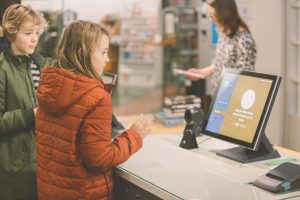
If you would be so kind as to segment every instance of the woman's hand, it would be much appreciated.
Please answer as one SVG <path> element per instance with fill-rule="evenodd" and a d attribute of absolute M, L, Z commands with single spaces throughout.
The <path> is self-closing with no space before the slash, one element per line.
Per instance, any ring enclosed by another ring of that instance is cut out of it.
<path fill-rule="evenodd" d="M 198 75 L 196 76 L 195 76 L 187 74 L 186 77 L 191 80 L 194 81 L 201 80 L 199 79 L 204 79 L 205 77 L 203 71 L 203 69 L 199 68 L 191 68 L 186 71 L 193 73 Z"/>
<path fill-rule="evenodd" d="M 214 65 L 210 65 L 210 66 L 203 68 L 191 68 L 186 71 L 197 74 L 199 74 L 199 76 L 195 76 L 187 75 L 187 78 L 193 81 L 198 81 L 196 80 L 204 79 L 209 76 L 214 72 L 214 67 L 215 69 Z"/>

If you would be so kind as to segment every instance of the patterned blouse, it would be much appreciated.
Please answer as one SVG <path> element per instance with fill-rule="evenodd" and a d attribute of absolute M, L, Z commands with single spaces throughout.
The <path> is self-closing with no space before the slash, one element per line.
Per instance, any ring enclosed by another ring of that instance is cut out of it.
<path fill-rule="evenodd" d="M 223 68 L 232 68 L 251 71 L 255 69 L 256 53 L 257 55 L 256 45 L 251 33 L 245 30 L 237 33 L 233 38 L 228 37 L 224 32 L 218 31 L 219 39 L 216 49 L 215 57 L 213 63 L 215 67 L 215 71 L 211 77 L 212 87 L 212 91 L 214 92 L 216 88 L 222 72 Z"/>

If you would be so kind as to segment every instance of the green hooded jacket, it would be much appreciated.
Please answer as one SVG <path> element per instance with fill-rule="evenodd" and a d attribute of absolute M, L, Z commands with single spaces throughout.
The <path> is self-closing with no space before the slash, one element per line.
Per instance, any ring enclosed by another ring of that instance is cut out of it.
<path fill-rule="evenodd" d="M 44 58 L 39 54 L 35 53 L 30 56 L 13 56 L 8 49 L 7 51 L 0 53 L 0 200 L 5 200 L 16 199 L 24 197 L 30 198 L 30 196 L 36 195 L 35 155 L 35 141 L 34 132 L 35 118 L 33 110 L 37 105 L 37 101 L 35 95 L 35 91 L 31 74 L 30 64 L 32 60 L 38 67 L 40 71 L 43 66 L 50 64 L 50 60 Z"/>

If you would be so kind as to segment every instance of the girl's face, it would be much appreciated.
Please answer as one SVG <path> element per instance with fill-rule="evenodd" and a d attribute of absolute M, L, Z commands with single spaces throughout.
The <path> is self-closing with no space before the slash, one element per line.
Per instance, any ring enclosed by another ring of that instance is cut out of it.
<path fill-rule="evenodd" d="M 15 55 L 28 55 L 33 53 L 37 44 L 40 34 L 41 31 L 39 26 L 33 26 L 29 24 L 24 24 L 26 25 L 21 26 L 19 30 L 17 31 L 15 39 L 12 43 L 11 41 L 10 47 L 12 51 Z"/>
<path fill-rule="evenodd" d="M 103 35 L 100 42 L 95 49 L 91 57 L 91 61 L 93 66 L 97 72 L 101 75 L 102 75 L 104 69 L 107 62 L 108 64 L 109 60 L 108 55 L 109 44 L 109 40 L 107 36 L 105 35 Z"/>

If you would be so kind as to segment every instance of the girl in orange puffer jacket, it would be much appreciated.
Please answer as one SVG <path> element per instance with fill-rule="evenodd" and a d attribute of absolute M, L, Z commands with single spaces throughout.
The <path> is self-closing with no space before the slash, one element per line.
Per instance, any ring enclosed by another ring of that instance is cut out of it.
<path fill-rule="evenodd" d="M 45 67 L 41 77 L 37 97 L 39 105 L 36 117 L 37 170 L 38 200 L 61 200 L 66 199 L 83 200 L 110 199 L 112 190 L 112 168 L 125 161 L 142 147 L 142 140 L 150 131 L 150 125 L 149 120 L 142 118 L 138 120 L 126 131 L 115 139 L 111 139 L 112 103 L 110 95 L 105 91 L 101 76 L 104 66 L 109 61 L 108 54 L 109 40 L 108 33 L 103 27 L 97 24 L 85 21 L 76 21 L 67 26 L 59 43 L 54 60 L 54 66 Z"/>

